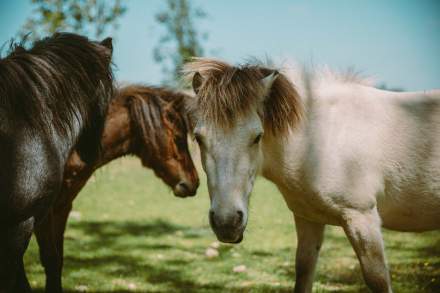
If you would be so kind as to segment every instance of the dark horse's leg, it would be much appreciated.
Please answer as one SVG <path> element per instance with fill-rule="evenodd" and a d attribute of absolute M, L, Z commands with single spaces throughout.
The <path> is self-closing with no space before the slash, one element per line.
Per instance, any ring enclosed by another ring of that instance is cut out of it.
<path fill-rule="evenodd" d="M 22 258 L 18 265 L 19 266 L 18 268 L 17 279 L 16 283 L 14 287 L 14 292 L 31 292 L 32 290 L 31 288 L 25 272 L 23 260 L 23 258 Z"/>
<path fill-rule="evenodd" d="M 53 208 L 44 221 L 36 227 L 35 232 L 39 247 L 40 253 L 40 258 L 45 270 L 46 278 L 46 293 L 57 293 L 62 292 L 62 279 L 63 257 L 64 234 L 68 217 L 72 207 L 72 203 L 70 203 L 60 208 Z"/>
<path fill-rule="evenodd" d="M 2 226 L 0 232 L 4 238 L 0 242 L 0 293 L 19 293 L 32 292 L 24 270 L 23 257 L 25 251 L 29 243 L 34 225 L 34 218 L 30 218 L 20 223 L 9 227 Z"/>

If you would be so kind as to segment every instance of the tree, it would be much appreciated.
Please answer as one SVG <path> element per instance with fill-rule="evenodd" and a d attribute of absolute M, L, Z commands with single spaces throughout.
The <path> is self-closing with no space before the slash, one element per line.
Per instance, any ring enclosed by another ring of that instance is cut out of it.
<path fill-rule="evenodd" d="M 68 31 L 95 37 L 100 39 L 105 34 L 109 33 L 109 27 L 116 29 L 118 25 L 117 21 L 126 11 L 126 6 L 122 4 L 122 0 L 32 0 L 32 5 L 34 6 L 34 10 L 32 14 L 27 20 L 20 30 L 19 35 L 22 39 L 26 36 L 26 39 L 35 40 L 47 35 L 50 35 L 57 31 Z"/>
<path fill-rule="evenodd" d="M 194 27 L 194 20 L 201 19 L 206 16 L 205 12 L 199 8 L 192 8 L 189 0 L 167 0 L 167 10 L 156 13 L 156 21 L 164 27 L 166 32 L 160 39 L 158 44 L 154 49 L 154 58 L 157 63 L 162 64 L 163 70 L 166 75 L 164 83 L 175 87 L 179 81 L 180 72 L 182 65 L 192 57 L 203 55 L 203 49 L 201 45 L 201 40 L 206 39 L 208 34 L 199 34 Z"/>

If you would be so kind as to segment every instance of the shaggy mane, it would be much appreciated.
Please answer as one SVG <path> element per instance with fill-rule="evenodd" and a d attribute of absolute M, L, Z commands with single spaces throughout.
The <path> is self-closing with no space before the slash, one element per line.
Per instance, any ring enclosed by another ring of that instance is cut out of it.
<path fill-rule="evenodd" d="M 156 153 L 167 153 L 165 148 L 171 145 L 167 140 L 170 137 L 177 137 L 182 140 L 186 140 L 188 129 L 188 122 L 184 100 L 189 97 L 182 93 L 169 90 L 162 88 L 139 85 L 128 85 L 118 89 L 116 95 L 114 102 L 126 105 L 130 113 L 131 122 L 133 129 L 137 132 L 137 136 L 141 139 L 143 144 L 146 144 L 157 151 Z M 170 126 L 173 130 L 173 135 L 167 135 L 164 133 Z M 170 118 L 175 126 L 165 125 Z"/>
<path fill-rule="evenodd" d="M 361 71 L 357 71 L 352 67 L 347 68 L 346 70 L 340 71 L 335 71 L 326 66 L 318 69 L 312 72 L 313 77 L 319 79 L 323 80 L 327 82 L 334 82 L 349 83 L 362 85 L 369 86 L 374 86 L 374 80 L 370 77 L 363 75 Z"/>
<path fill-rule="evenodd" d="M 190 102 L 188 106 L 193 118 L 201 117 L 205 120 L 210 121 L 216 125 L 225 129 L 231 128 L 237 118 L 246 116 L 251 111 L 256 110 L 263 120 L 265 128 L 274 134 L 285 133 L 288 129 L 296 126 L 302 115 L 302 107 L 300 98 L 294 86 L 283 73 L 279 74 L 268 92 L 260 81 L 265 77 L 278 70 L 269 68 L 257 63 L 248 63 L 237 66 L 233 66 L 221 61 L 205 58 L 194 58 L 192 62 L 185 64 L 183 71 L 187 79 L 193 79 L 200 75 L 202 80 L 196 89 L 197 97 Z M 260 103 L 264 99 L 264 103 Z"/>
<path fill-rule="evenodd" d="M 34 130 L 45 134 L 50 138 L 53 134 L 52 130 L 60 133 L 64 137 L 69 137 L 78 143 L 78 148 L 82 156 L 89 160 L 95 159 L 98 153 L 99 140 L 107 109 L 107 105 L 113 95 L 113 77 L 111 67 L 111 49 L 101 43 L 91 41 L 82 36 L 69 33 L 56 33 L 52 37 L 48 37 L 34 43 L 30 49 L 26 49 L 22 44 L 11 44 L 11 52 L 4 58 L 0 58 L 0 110 L 4 111 L 7 119 L 26 124 Z M 80 125 L 80 136 L 75 138 L 74 131 Z"/>

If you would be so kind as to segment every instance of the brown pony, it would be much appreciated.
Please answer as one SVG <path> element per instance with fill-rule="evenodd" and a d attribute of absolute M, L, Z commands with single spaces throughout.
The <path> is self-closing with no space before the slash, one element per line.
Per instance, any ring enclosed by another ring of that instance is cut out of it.
<path fill-rule="evenodd" d="M 110 104 L 101 141 L 102 145 L 102 153 L 99 160 L 92 164 L 85 163 L 76 152 L 71 155 L 65 168 L 64 177 L 61 193 L 49 215 L 43 223 L 35 231 L 40 250 L 41 261 L 45 269 L 46 277 L 46 292 L 62 292 L 61 277 L 63 262 L 63 247 L 64 233 L 68 216 L 72 208 L 73 201 L 92 175 L 97 169 L 113 160 L 126 155 L 136 155 L 145 167 L 153 169 L 156 175 L 172 188 L 175 195 L 181 197 L 194 196 L 200 182 L 189 152 L 187 142 L 188 125 L 184 108 L 185 95 L 164 89 L 135 85 L 119 88 L 114 99 Z"/>

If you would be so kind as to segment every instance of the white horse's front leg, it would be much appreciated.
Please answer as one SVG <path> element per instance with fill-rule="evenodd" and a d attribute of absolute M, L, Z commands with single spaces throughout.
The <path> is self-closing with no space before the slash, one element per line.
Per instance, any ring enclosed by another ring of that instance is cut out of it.
<path fill-rule="evenodd" d="M 386 263 L 384 248 L 381 230 L 381 221 L 376 208 L 366 212 L 350 211 L 344 216 L 345 222 L 343 228 L 355 251 L 360 262 L 364 278 L 367 285 L 373 292 L 392 292 L 388 269 Z"/>
<path fill-rule="evenodd" d="M 325 226 L 321 224 L 317 224 L 301 218 L 294 216 L 296 224 L 297 237 L 298 241 L 296 256 L 296 273 L 295 292 L 311 292 L 312 290 L 314 273 L 321 246 L 323 240 L 324 228 Z"/>

